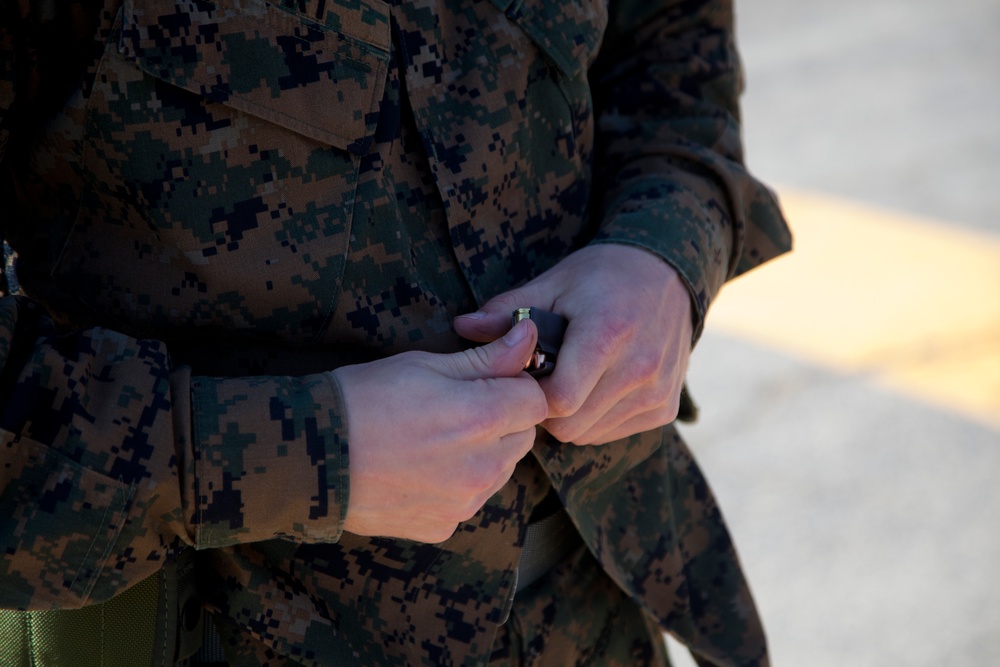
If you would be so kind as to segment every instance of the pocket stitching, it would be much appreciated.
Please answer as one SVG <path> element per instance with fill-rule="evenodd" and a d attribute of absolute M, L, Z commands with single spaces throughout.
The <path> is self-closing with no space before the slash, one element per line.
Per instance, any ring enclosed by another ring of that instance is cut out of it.
<path fill-rule="evenodd" d="M 122 30 L 119 36 L 119 54 L 150 76 L 218 103 L 225 104 L 354 153 L 368 145 L 374 131 L 365 120 L 358 136 L 348 135 L 310 120 L 305 114 L 295 115 L 283 110 L 280 105 L 269 105 L 255 100 L 251 94 L 232 90 L 229 86 L 207 81 L 196 75 L 192 79 L 192 84 L 183 84 L 163 68 L 153 66 L 144 52 L 129 35 L 147 24 L 125 15 L 135 13 L 136 2 L 131 2 L 120 12 Z M 270 2 L 265 2 L 266 12 L 263 17 L 245 12 L 239 13 L 236 18 L 259 24 L 305 44 L 315 43 L 292 33 L 293 29 L 303 29 L 315 31 L 321 36 L 323 45 L 328 45 L 345 44 L 370 57 L 370 61 L 338 53 L 331 61 L 345 64 L 361 74 L 365 82 L 363 99 L 367 100 L 366 117 L 378 108 L 389 63 L 388 27 L 386 31 L 387 47 L 383 48 L 353 35 L 346 30 L 329 28 L 300 15 L 285 11 Z M 224 10 L 230 3 L 213 3 Z"/>

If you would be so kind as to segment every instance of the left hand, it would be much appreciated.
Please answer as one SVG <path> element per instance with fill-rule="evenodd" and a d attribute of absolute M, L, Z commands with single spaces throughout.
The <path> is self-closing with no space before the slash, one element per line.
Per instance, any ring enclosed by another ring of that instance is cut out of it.
<path fill-rule="evenodd" d="M 494 297 L 476 313 L 455 318 L 453 326 L 459 335 L 476 342 L 489 342 L 503 335 L 510 328 L 512 311 L 519 307 L 534 306 L 564 315 L 569 323 L 553 374 L 538 381 L 547 398 L 548 417 L 541 425 L 559 441 L 580 444 L 602 444 L 667 424 L 676 418 L 692 344 L 691 296 L 674 268 L 649 251 L 627 245 L 599 244 L 580 249 L 526 285 Z"/>

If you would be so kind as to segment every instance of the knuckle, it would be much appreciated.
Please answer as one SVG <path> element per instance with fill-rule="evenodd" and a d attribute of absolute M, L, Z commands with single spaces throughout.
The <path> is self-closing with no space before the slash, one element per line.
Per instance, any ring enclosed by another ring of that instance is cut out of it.
<path fill-rule="evenodd" d="M 458 524 L 462 522 L 467 521 L 476 515 L 488 499 L 491 494 L 489 487 L 478 491 L 460 494 L 460 498 L 456 498 L 447 508 L 442 510 L 441 519 L 450 524 Z"/>
<path fill-rule="evenodd" d="M 559 421 L 547 425 L 547 430 L 550 435 L 560 442 L 565 443 L 573 442 L 574 438 L 581 434 L 575 429 L 571 429 L 566 423 Z"/>
<path fill-rule="evenodd" d="M 665 403 L 656 408 L 642 413 L 636 416 L 629 424 L 633 433 L 644 431 L 657 428 L 673 422 L 677 419 L 679 408 L 677 404 L 673 403 Z"/>
<path fill-rule="evenodd" d="M 476 497 L 455 510 L 453 517 L 457 523 L 467 521 L 471 519 L 479 512 L 486 500 L 486 497 L 481 500 L 479 496 Z"/>
<path fill-rule="evenodd" d="M 481 407 L 475 419 L 475 431 L 482 437 L 491 440 L 499 434 L 506 419 L 506 415 L 504 407 L 500 404 L 496 402 L 491 402 Z"/>
<path fill-rule="evenodd" d="M 531 381 L 534 385 L 534 393 L 529 400 L 525 402 L 525 415 L 530 418 L 531 423 L 535 425 L 539 424 L 547 418 L 549 414 L 549 406 L 544 393 L 533 381 Z"/>
<path fill-rule="evenodd" d="M 417 365 L 428 368 L 436 369 L 438 367 L 441 355 L 437 355 L 423 350 L 409 350 L 397 354 L 397 361 L 408 364 Z"/>
<path fill-rule="evenodd" d="M 633 354 L 628 357 L 627 361 L 621 364 L 620 372 L 626 384 L 633 387 L 645 384 L 658 377 L 661 367 L 661 355 L 652 350 Z"/>
<path fill-rule="evenodd" d="M 514 441 L 511 450 L 518 454 L 517 459 L 521 458 L 531 450 L 537 437 L 536 429 L 534 427 L 513 435 Z"/>
<path fill-rule="evenodd" d="M 680 405 L 679 396 L 674 400 L 667 402 L 661 412 L 661 416 L 663 420 L 661 425 L 671 423 L 675 421 L 679 414 Z"/>
<path fill-rule="evenodd" d="M 671 405 L 679 403 L 679 401 L 675 400 L 668 386 L 658 385 L 641 392 L 635 394 L 637 402 L 636 409 L 633 411 L 637 413 L 646 412 L 662 412 L 669 409 Z"/>
<path fill-rule="evenodd" d="M 478 372 L 483 372 L 490 367 L 490 358 L 488 346 L 476 346 L 462 351 L 471 366 Z"/>
<path fill-rule="evenodd" d="M 653 426 L 659 426 L 675 421 L 680 411 L 681 387 L 665 383 L 660 383 L 648 393 L 649 404 L 645 407 L 645 411 L 656 415 L 658 423 Z"/>
<path fill-rule="evenodd" d="M 461 488 L 465 497 L 474 497 L 491 488 L 499 476 L 501 467 L 498 463 L 492 462 L 477 462 L 464 474 L 461 484 Z"/>
<path fill-rule="evenodd" d="M 547 395 L 548 412 L 550 416 L 557 417 L 569 417 L 576 413 L 582 405 L 585 397 L 579 392 L 573 391 L 569 389 L 551 388 Z"/>
<path fill-rule="evenodd" d="M 464 405 L 464 409 L 459 407 L 459 412 L 465 416 L 461 423 L 459 437 L 468 444 L 473 444 L 492 439 L 499 431 L 504 421 L 504 412 L 503 407 L 493 402 L 480 401 Z"/>

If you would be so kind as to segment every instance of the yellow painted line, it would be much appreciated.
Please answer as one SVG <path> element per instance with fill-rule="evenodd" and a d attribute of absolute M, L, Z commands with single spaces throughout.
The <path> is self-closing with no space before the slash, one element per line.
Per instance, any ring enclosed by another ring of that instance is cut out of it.
<path fill-rule="evenodd" d="M 845 373 L 869 375 L 875 382 L 962 413 L 1000 429 L 1000 235 L 960 228 L 812 193 L 784 189 L 779 197 L 795 237 L 795 251 L 727 285 L 713 306 L 708 323 L 712 329 L 751 340 Z"/>

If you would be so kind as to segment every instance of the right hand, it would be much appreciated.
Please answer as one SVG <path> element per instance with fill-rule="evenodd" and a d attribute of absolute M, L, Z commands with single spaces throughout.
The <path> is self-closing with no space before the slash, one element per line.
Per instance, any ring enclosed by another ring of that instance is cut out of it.
<path fill-rule="evenodd" d="M 510 478 L 518 461 L 530 451 L 535 438 L 535 427 L 547 417 L 546 398 L 535 380 L 522 371 L 538 336 L 532 322 L 524 320 L 502 338 L 483 346 L 451 354 L 408 352 L 370 363 L 342 367 L 332 372 L 339 382 L 346 408 L 350 463 L 350 497 L 344 530 L 358 535 L 399 537 L 430 543 L 442 542 L 453 534 L 459 523 L 472 517 Z"/>

